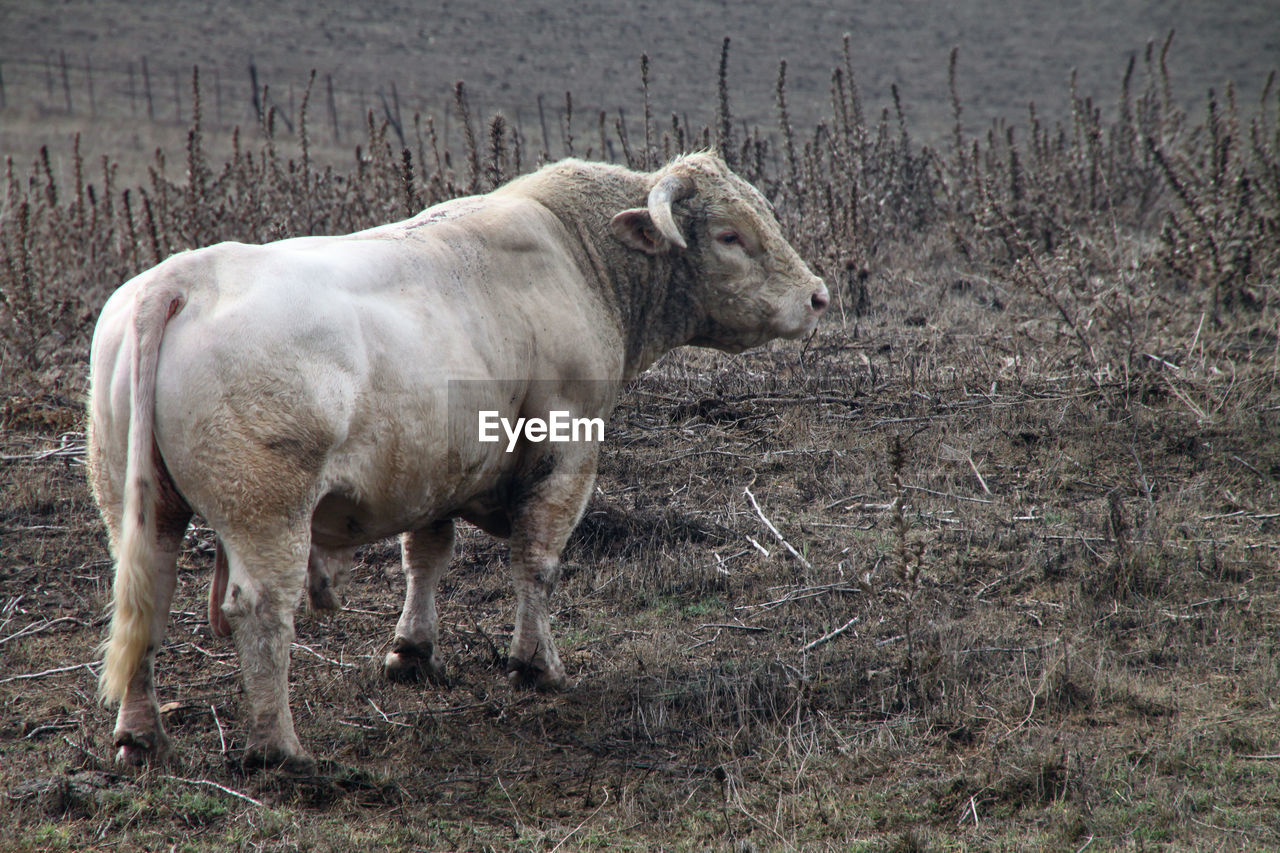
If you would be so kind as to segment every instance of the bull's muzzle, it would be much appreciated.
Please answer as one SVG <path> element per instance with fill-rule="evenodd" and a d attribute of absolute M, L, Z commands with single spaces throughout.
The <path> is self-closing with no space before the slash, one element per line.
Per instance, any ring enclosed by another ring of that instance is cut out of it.
<path fill-rule="evenodd" d="M 821 279 L 815 279 L 816 283 L 816 287 L 811 294 L 810 299 L 810 307 L 814 315 L 820 315 L 827 309 L 830 304 L 830 297 L 829 292 L 824 283 Z"/>

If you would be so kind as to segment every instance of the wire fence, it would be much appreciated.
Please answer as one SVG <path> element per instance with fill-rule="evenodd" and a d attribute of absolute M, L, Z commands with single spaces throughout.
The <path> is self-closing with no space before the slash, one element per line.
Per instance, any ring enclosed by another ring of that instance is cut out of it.
<path fill-rule="evenodd" d="M 308 130 L 315 141 L 339 144 L 356 143 L 365 137 L 370 112 L 378 123 L 385 120 L 403 143 L 412 131 L 414 116 L 437 116 L 442 134 L 447 141 L 453 122 L 452 93 L 441 92 L 432 97 L 414 90 L 402 91 L 395 81 L 365 81 L 352 74 L 339 77 L 329 73 L 302 74 L 299 78 L 280 72 L 269 73 L 256 64 L 172 67 L 153 62 L 144 55 L 123 64 L 97 61 L 90 55 L 74 55 L 61 51 L 40 57 L 0 57 L 0 111 L 16 114 L 134 120 L 185 126 L 193 121 L 195 79 L 199 82 L 201 122 L 207 128 L 260 126 L 274 107 L 275 130 L 293 133 L 309 85 Z M 493 105 L 519 122 L 522 118 L 519 106 Z M 477 115 L 485 115 L 473 91 L 468 96 Z"/>

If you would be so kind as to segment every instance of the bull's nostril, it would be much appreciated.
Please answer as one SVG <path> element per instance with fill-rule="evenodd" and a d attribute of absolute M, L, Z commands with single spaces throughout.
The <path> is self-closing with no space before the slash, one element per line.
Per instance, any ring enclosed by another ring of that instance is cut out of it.
<path fill-rule="evenodd" d="M 818 312 L 824 311 L 828 306 L 830 301 L 828 295 L 825 290 L 813 292 L 811 296 L 811 305 L 814 310 Z"/>

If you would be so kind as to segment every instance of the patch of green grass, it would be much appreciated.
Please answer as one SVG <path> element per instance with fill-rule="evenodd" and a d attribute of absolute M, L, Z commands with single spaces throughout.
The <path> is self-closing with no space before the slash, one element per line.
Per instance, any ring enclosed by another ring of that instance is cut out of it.
<path fill-rule="evenodd" d="M 710 596 L 680 606 L 680 613 L 684 618 L 694 619 L 715 617 L 724 615 L 726 608 L 725 602 L 719 596 Z"/>
<path fill-rule="evenodd" d="M 55 851 L 77 849 L 77 845 L 73 843 L 75 837 L 70 826 L 65 824 L 45 823 L 31 828 L 24 839 L 16 839 L 21 846 L 15 849 L 21 850 L 40 851 Z"/>
<path fill-rule="evenodd" d="M 181 794 L 177 797 L 176 806 L 179 812 L 187 820 L 203 826 L 214 822 L 228 814 L 231 810 L 226 795 L 218 795 L 201 791 L 193 791 Z"/>

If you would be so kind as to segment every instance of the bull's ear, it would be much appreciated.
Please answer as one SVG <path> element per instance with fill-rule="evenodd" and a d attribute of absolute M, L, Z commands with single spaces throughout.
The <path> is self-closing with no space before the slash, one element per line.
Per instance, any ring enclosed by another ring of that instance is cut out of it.
<path fill-rule="evenodd" d="M 614 216 L 610 223 L 614 233 L 625 245 L 649 254 L 659 254 L 668 250 L 671 244 L 660 232 L 646 208 L 636 208 L 622 211 Z"/>

